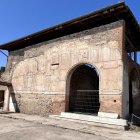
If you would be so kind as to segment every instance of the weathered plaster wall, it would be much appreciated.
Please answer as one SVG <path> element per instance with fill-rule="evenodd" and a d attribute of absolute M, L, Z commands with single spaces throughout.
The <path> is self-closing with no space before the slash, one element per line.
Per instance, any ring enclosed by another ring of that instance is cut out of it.
<path fill-rule="evenodd" d="M 13 97 L 15 96 L 15 100 L 14 97 L 12 102 L 17 103 L 17 107 L 21 112 L 31 114 L 49 115 L 50 113 L 55 114 L 65 111 L 65 99 L 68 94 L 66 91 L 66 82 L 69 75 L 74 68 L 75 67 L 80 64 L 87 63 L 91 64 L 97 68 L 99 73 L 100 81 L 99 89 L 100 91 L 100 111 L 105 112 L 115 112 L 122 116 L 122 109 L 123 77 L 122 48 L 123 44 L 122 37 L 123 39 L 123 33 L 124 21 L 119 21 L 114 23 L 102 26 L 92 29 L 73 34 L 49 41 L 38 44 L 37 45 L 29 46 L 23 49 L 11 52 L 9 57 L 8 64 L 6 69 L 6 73 L 8 73 L 13 86 Z"/>
<path fill-rule="evenodd" d="M 123 78 L 124 76 L 124 83 L 123 90 L 124 88 L 123 100 L 123 113 L 126 118 L 129 118 L 129 115 L 131 115 L 131 113 L 134 113 L 136 115 L 140 116 L 140 65 L 136 63 L 132 60 L 131 59 L 127 54 L 125 50 L 123 52 L 124 56 L 123 54 L 124 71 Z M 131 112 L 130 108 L 132 107 L 133 108 L 133 112 L 132 112 Z M 130 85 L 132 82 L 132 89 L 131 88 L 130 90 Z M 132 91 L 132 93 L 131 93 L 131 89 Z M 131 94 L 132 94 L 132 96 L 131 98 Z M 132 99 L 133 101 L 131 101 Z M 132 104 L 130 103 L 132 102 Z"/>

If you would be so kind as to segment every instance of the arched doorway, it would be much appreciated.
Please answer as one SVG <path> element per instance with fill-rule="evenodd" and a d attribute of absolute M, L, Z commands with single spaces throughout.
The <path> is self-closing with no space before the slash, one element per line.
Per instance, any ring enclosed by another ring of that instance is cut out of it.
<path fill-rule="evenodd" d="M 99 110 L 100 105 L 99 100 L 99 76 L 97 72 L 96 68 L 91 65 L 87 64 L 84 64 L 77 67 L 72 74 L 70 81 L 69 100 L 69 112 L 79 113 L 86 114 L 97 114 Z"/>
<path fill-rule="evenodd" d="M 138 73 L 136 69 L 133 69 L 131 73 L 130 74 L 129 89 L 129 113 L 130 115 L 132 114 L 136 114 L 134 115 L 140 116 L 140 107 L 139 109 L 140 103 L 140 91 L 139 84 Z"/>

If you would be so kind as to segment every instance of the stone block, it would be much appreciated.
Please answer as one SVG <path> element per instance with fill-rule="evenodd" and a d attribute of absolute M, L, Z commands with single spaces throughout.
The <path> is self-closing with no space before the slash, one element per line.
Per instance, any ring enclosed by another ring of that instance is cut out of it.
<path fill-rule="evenodd" d="M 108 118 L 117 119 L 118 119 L 119 115 L 116 113 L 110 113 L 102 112 L 98 112 L 98 117 Z"/>
<path fill-rule="evenodd" d="M 103 117 L 88 115 L 78 114 L 72 113 L 62 112 L 61 115 L 61 117 L 72 119 L 80 120 L 84 121 L 95 122 L 100 123 L 113 125 L 120 126 L 124 126 L 124 127 L 128 125 L 126 120 L 122 119 L 118 119 Z"/>

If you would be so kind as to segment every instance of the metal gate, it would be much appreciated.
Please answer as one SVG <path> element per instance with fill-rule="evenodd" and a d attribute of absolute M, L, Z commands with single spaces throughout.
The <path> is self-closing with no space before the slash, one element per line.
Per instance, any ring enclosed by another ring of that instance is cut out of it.
<path fill-rule="evenodd" d="M 71 90 L 70 99 L 70 112 L 80 113 L 89 114 L 97 114 L 99 110 L 100 105 L 99 100 L 99 90 L 73 90 L 72 92 Z"/>

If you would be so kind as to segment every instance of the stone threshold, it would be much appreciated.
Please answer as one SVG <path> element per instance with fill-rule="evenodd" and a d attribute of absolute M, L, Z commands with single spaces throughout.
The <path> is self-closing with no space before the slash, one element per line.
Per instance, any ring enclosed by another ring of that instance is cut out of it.
<path fill-rule="evenodd" d="M 61 115 L 51 115 L 52 118 L 61 119 L 72 121 L 74 121 L 80 123 L 84 123 L 97 126 L 102 127 L 117 129 L 125 130 L 129 127 L 128 126 L 127 120 L 114 118 L 102 117 L 90 115 L 78 114 L 74 113 L 62 112 Z"/>

